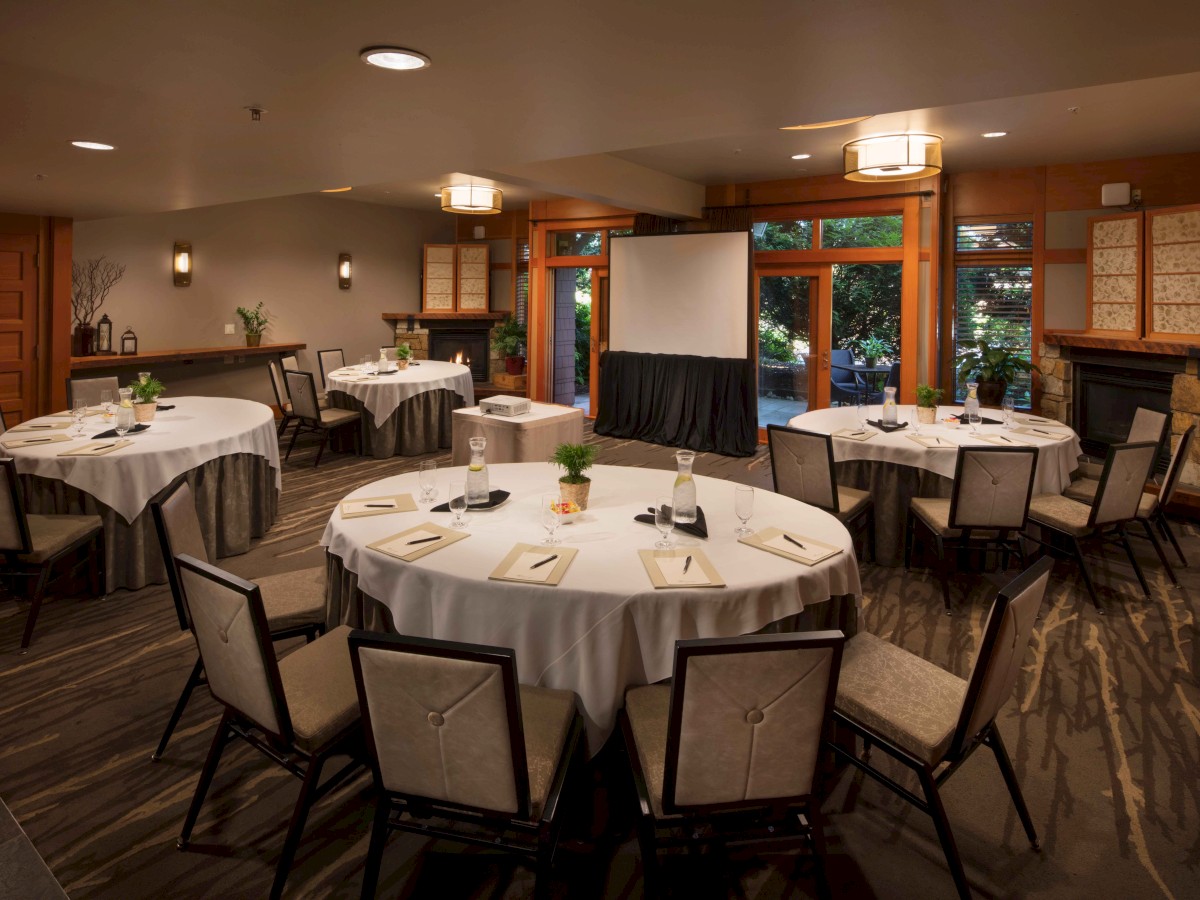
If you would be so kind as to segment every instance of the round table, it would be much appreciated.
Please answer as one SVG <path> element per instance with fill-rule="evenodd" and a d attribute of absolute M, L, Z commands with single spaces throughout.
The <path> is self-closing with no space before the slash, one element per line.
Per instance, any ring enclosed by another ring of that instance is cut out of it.
<path fill-rule="evenodd" d="M 841 548 L 843 552 L 812 567 L 737 542 L 733 483 L 697 476 L 698 500 L 706 515 L 709 539 L 678 536 L 677 541 L 702 551 L 726 583 L 724 588 L 655 589 L 636 551 L 652 548 L 659 532 L 632 519 L 673 489 L 674 471 L 604 466 L 593 467 L 589 508 L 559 530 L 565 546 L 579 551 L 558 587 L 487 580 L 515 543 L 538 544 L 544 534 L 538 515 L 542 493 L 557 490 L 558 469 L 542 462 L 489 465 L 490 484 L 511 492 L 511 499 L 494 511 L 470 513 L 467 538 L 409 563 L 368 548 L 368 544 L 426 522 L 448 525 L 450 513 L 431 513 L 429 503 L 414 512 L 346 519 L 335 509 L 320 542 L 328 549 L 331 618 L 357 626 L 384 627 L 370 598 L 387 608 L 393 627 L 401 633 L 514 648 L 521 682 L 577 691 L 581 699 L 591 750 L 596 752 L 612 729 L 626 688 L 670 677 L 676 639 L 747 634 L 794 616 L 787 629 L 837 627 L 853 634 L 861 585 L 850 534 L 834 517 L 815 508 L 764 490 L 757 490 L 752 527 L 778 526 Z M 351 492 L 349 498 L 420 492 L 416 474 L 411 473 L 377 481 Z M 445 501 L 449 481 L 465 479 L 465 467 L 439 470 L 439 501 Z"/>
<path fill-rule="evenodd" d="M 454 409 L 474 405 L 474 390 L 470 369 L 465 365 L 435 360 L 420 360 L 403 370 L 380 375 L 366 374 L 356 366 L 335 370 L 327 374 L 327 391 L 331 406 L 362 411 L 363 452 L 378 459 L 401 455 L 417 455 L 452 446 L 452 414 Z"/>
<path fill-rule="evenodd" d="M 262 536 L 274 521 L 281 482 L 278 444 L 273 413 L 269 406 L 248 400 L 204 397 L 162 398 L 175 409 L 158 412 L 147 431 L 127 436 L 129 446 L 96 457 L 58 455 L 85 445 L 84 440 L 113 427 L 102 415 L 90 415 L 85 421 L 82 441 L 74 439 L 74 426 L 69 417 L 54 415 L 33 419 L 4 433 L 3 441 L 59 435 L 72 435 L 72 441 L 2 449 L 15 460 L 28 513 L 67 513 L 100 515 L 105 527 L 108 589 L 141 587 L 166 581 L 157 535 L 147 504 L 181 475 L 185 475 L 195 497 L 208 552 L 213 559 L 248 552 L 251 539 Z M 72 423 L 67 430 L 24 431 L 24 425 Z"/>
<path fill-rule="evenodd" d="M 893 567 L 902 563 L 904 526 L 911 497 L 950 497 L 959 446 L 998 446 L 974 437 L 968 424 L 948 428 L 941 420 L 961 413 L 961 407 L 937 407 L 938 424 L 921 426 L 921 436 L 935 436 L 948 445 L 948 449 L 926 448 L 910 439 L 912 427 L 886 434 L 866 426 L 875 435 L 865 442 L 836 436 L 832 444 L 839 483 L 871 492 L 875 503 L 876 563 Z M 1040 448 L 1033 493 L 1060 493 L 1068 486 L 1082 450 L 1076 434 L 1066 425 L 1037 417 L 1038 423 L 1027 421 L 1028 415 L 1016 414 L 1016 428 L 1036 428 L 1069 435 L 1064 441 L 1035 434 L 1013 434 L 999 425 L 980 424 L 978 433 L 990 435 L 1002 434 Z M 853 406 L 809 411 L 790 419 L 789 427 L 830 435 L 842 429 L 858 430 L 857 412 Z M 916 418 L 914 406 L 899 406 L 899 421 L 912 422 Z M 999 421 L 1002 413 L 995 409 L 984 409 L 982 416 Z M 869 407 L 868 418 L 878 420 L 882 409 L 877 405 Z"/>

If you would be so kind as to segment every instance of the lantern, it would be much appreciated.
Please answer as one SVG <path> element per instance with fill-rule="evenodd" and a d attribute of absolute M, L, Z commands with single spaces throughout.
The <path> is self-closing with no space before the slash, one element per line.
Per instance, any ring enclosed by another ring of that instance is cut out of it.
<path fill-rule="evenodd" d="M 112 322 L 106 314 L 102 316 L 97 326 L 96 342 L 95 346 L 97 355 L 112 355 Z"/>
<path fill-rule="evenodd" d="M 137 351 L 137 339 L 136 335 L 131 327 L 127 327 L 121 338 L 121 344 L 120 355 L 136 355 Z"/>

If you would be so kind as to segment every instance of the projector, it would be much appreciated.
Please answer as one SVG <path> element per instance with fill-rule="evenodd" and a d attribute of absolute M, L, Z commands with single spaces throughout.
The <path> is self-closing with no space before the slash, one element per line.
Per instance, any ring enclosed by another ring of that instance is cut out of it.
<path fill-rule="evenodd" d="M 487 399 L 482 399 L 479 404 L 482 415 L 491 414 L 513 417 L 531 412 L 531 403 L 528 398 L 503 395 L 498 395 Z"/>

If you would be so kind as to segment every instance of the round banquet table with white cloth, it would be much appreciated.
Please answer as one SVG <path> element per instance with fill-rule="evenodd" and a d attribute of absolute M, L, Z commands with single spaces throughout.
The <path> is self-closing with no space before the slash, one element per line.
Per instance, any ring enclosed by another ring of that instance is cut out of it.
<path fill-rule="evenodd" d="M 167 580 L 148 503 L 180 476 L 185 474 L 195 497 L 208 552 L 213 559 L 249 551 L 250 540 L 265 533 L 274 520 L 281 483 L 278 442 L 272 410 L 264 404 L 240 399 L 203 397 L 162 398 L 175 409 L 158 412 L 147 430 L 127 436 L 130 445 L 96 457 L 60 456 L 62 452 L 83 447 L 88 439 L 113 427 L 102 415 L 89 415 L 85 421 L 82 441 L 73 437 L 76 429 L 22 432 L 22 426 L 72 422 L 61 416 L 40 417 L 9 430 L 2 439 L 8 441 L 48 434 L 71 435 L 72 441 L 3 449 L 15 460 L 28 513 L 100 514 L 105 526 L 108 589 L 141 587 Z"/>
<path fill-rule="evenodd" d="M 866 426 L 875 435 L 866 441 L 834 436 L 833 449 L 839 483 L 871 492 L 875 503 L 876 561 L 884 565 L 899 565 L 902 560 L 904 524 L 911 497 L 950 497 L 958 446 L 1000 446 L 972 435 L 968 424 L 948 428 L 942 420 L 961 413 L 961 407 L 937 407 L 937 424 L 921 426 L 921 436 L 937 437 L 945 448 L 926 448 L 911 439 L 912 426 L 887 434 Z M 1069 485 L 1082 451 L 1077 435 L 1066 425 L 1037 417 L 1035 422 L 1019 412 L 1016 416 L 1016 429 L 1033 428 L 1067 437 L 1063 439 L 1004 430 L 999 424 L 980 424 L 979 435 L 1001 435 L 1039 448 L 1033 493 L 1060 493 Z M 813 432 L 831 434 L 843 429 L 859 430 L 855 407 L 839 407 L 810 411 L 790 419 L 787 426 Z M 901 405 L 898 420 L 911 423 L 916 417 L 914 406 Z M 983 409 L 982 416 L 999 421 L 1002 413 L 995 409 Z M 878 420 L 882 410 L 878 405 L 869 407 L 868 418 Z"/>
<path fill-rule="evenodd" d="M 654 589 L 637 551 L 652 548 L 659 532 L 633 519 L 673 489 L 674 471 L 610 466 L 594 466 L 588 509 L 558 530 L 564 546 L 579 551 L 557 587 L 487 580 L 516 543 L 538 544 L 545 533 L 538 519 L 542 494 L 557 491 L 558 469 L 544 462 L 489 465 L 490 487 L 510 491 L 511 497 L 495 510 L 469 513 L 468 537 L 411 563 L 369 549 L 369 544 L 426 522 L 446 526 L 451 514 L 430 512 L 431 506 L 446 501 L 449 481 L 465 479 L 465 467 L 438 470 L 439 499 L 412 512 L 344 519 L 336 508 L 320 541 L 329 551 L 329 622 L 376 628 L 391 626 L 399 633 L 514 648 L 521 682 L 576 691 L 580 696 L 593 754 L 611 731 L 626 688 L 670 677 L 676 639 L 748 634 L 774 625 L 785 630 L 833 627 L 853 634 L 861 581 L 850 535 L 832 515 L 765 490 L 757 490 L 751 528 L 775 526 L 839 547 L 842 552 L 811 567 L 737 542 L 733 483 L 697 476 L 698 501 L 707 518 L 708 540 L 676 534 L 677 544 L 702 551 L 727 585 L 719 588 Z M 348 499 L 420 493 L 416 473 L 390 477 L 356 489 Z M 391 621 L 381 620 L 376 603 L 386 607 Z"/>
<path fill-rule="evenodd" d="M 474 405 L 474 389 L 470 369 L 465 365 L 435 360 L 420 360 L 403 370 L 379 375 L 365 373 L 355 366 L 331 371 L 327 376 L 327 391 L 331 407 L 357 410 L 362 413 L 361 429 L 364 454 L 383 459 L 398 455 L 416 455 L 452 447 L 452 414 L 455 409 Z"/>

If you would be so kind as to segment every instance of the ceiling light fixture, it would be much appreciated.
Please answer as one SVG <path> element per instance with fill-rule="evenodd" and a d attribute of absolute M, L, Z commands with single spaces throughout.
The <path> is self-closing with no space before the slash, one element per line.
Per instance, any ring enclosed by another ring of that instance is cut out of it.
<path fill-rule="evenodd" d="M 72 141 L 71 144 L 78 148 L 93 150 L 100 150 L 107 151 L 116 149 L 114 145 L 90 141 Z"/>
<path fill-rule="evenodd" d="M 998 138 L 1006 136 L 1008 132 L 1002 131 L 996 131 L 992 132 L 981 133 L 983 138 Z"/>
<path fill-rule="evenodd" d="M 430 58 L 421 53 L 413 50 L 391 46 L 375 46 L 362 49 L 359 56 L 365 63 L 377 67 L 397 71 L 413 71 L 428 68 L 431 64 Z"/>
<path fill-rule="evenodd" d="M 843 145 L 844 178 L 858 182 L 871 182 L 909 180 L 939 173 L 942 169 L 942 138 L 937 135 L 919 133 L 879 135 L 850 141 Z"/>
<path fill-rule="evenodd" d="M 811 154 L 801 153 L 803 154 L 796 154 L 791 156 L 791 159 L 796 160 L 803 160 L 811 158 Z"/>
<path fill-rule="evenodd" d="M 469 184 L 443 187 L 441 194 L 441 207 L 443 211 L 481 215 L 496 214 L 502 212 L 502 190 L 491 186 Z"/>
<path fill-rule="evenodd" d="M 352 190 L 352 187 L 340 187 L 338 188 L 327 189 L 323 189 L 319 192 L 326 193 L 334 193 L 347 192 Z"/>
<path fill-rule="evenodd" d="M 861 116 L 792 126 L 783 126 L 779 130 L 811 130 L 829 128 L 858 123 L 873 117 L 870 115 Z"/>

